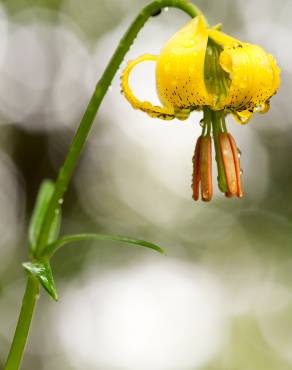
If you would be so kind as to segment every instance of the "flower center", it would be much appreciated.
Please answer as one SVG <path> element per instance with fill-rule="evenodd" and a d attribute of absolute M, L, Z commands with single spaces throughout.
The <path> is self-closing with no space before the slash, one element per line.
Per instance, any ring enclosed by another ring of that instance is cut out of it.
<path fill-rule="evenodd" d="M 210 107 L 215 110 L 219 110 L 223 108 L 219 104 L 225 99 L 229 89 L 231 81 L 227 72 L 223 70 L 219 62 L 219 56 L 223 49 L 213 41 L 209 38 L 208 41 L 205 57 L 204 66 L 204 79 L 206 88 L 211 97 Z"/>

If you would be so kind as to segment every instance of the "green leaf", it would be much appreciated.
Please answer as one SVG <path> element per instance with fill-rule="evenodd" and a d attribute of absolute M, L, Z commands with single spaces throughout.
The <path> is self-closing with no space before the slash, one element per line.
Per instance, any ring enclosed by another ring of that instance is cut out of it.
<path fill-rule="evenodd" d="M 46 262 L 27 262 L 22 264 L 25 269 L 39 280 L 40 283 L 50 296 L 56 301 L 58 300 L 58 295 L 56 289 L 52 272 L 51 267 L 49 262 L 45 261 Z"/>
<path fill-rule="evenodd" d="M 43 221 L 51 198 L 54 191 L 54 183 L 50 180 L 44 180 L 41 185 L 39 190 L 34 208 L 31 219 L 29 229 L 29 246 L 31 254 L 34 255 L 37 247 L 37 243 L 40 233 Z M 58 238 L 60 229 L 61 219 L 61 213 L 59 208 L 56 212 L 56 215 L 52 224 L 49 237 L 49 243 L 54 242 Z"/>
<path fill-rule="evenodd" d="M 135 239 L 123 236 L 102 234 L 89 233 L 85 234 L 78 234 L 65 236 L 61 238 L 50 244 L 48 244 L 43 254 L 49 258 L 56 252 L 57 248 L 58 249 L 64 245 L 73 242 L 93 240 L 100 241 L 113 241 L 136 245 L 152 249 L 160 253 L 165 254 L 164 250 L 160 247 L 152 243 L 143 240 Z"/>

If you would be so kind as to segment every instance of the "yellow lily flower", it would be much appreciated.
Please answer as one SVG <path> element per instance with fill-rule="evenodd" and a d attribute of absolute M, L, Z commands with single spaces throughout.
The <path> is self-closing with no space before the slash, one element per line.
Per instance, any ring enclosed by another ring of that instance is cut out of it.
<path fill-rule="evenodd" d="M 203 110 L 204 114 L 202 135 L 197 144 L 197 155 L 195 151 L 193 185 L 194 199 L 198 200 L 198 187 L 201 182 L 203 200 L 210 200 L 212 196 L 212 180 L 210 176 L 210 161 L 204 160 L 211 157 L 207 154 L 211 150 L 210 133 L 212 128 L 216 154 L 219 187 L 228 197 L 235 196 L 242 197 L 239 160 L 235 154 L 236 146 L 233 138 L 227 131 L 225 124 L 225 115 L 231 113 L 239 123 L 247 123 L 255 112 L 264 113 L 268 111 L 270 98 L 276 93 L 280 83 L 280 70 L 273 56 L 267 53 L 259 46 L 239 41 L 221 32 L 215 27 L 208 30 L 203 16 L 198 16 L 192 20 L 172 37 L 165 45 L 158 56 L 147 54 L 129 62 L 122 75 L 121 80 L 122 92 L 134 108 L 143 111 L 152 117 L 168 120 L 176 118 L 182 120 L 187 119 L 193 110 Z M 134 94 L 129 85 L 129 76 L 135 66 L 145 61 L 156 61 L 156 87 L 162 106 L 155 106 L 149 102 L 140 101 Z"/>
<path fill-rule="evenodd" d="M 122 89 L 125 96 L 135 109 L 139 109 L 154 117 L 168 120 L 173 118 L 186 119 L 192 110 L 201 110 L 205 105 L 215 111 L 222 110 L 233 113 L 236 119 L 243 123 L 248 122 L 255 111 L 264 112 L 268 110 L 270 98 L 276 93 L 280 83 L 280 71 L 273 56 L 267 53 L 259 46 L 241 42 L 215 29 L 207 29 L 203 16 L 198 16 L 192 20 L 168 41 L 158 56 L 146 54 L 129 63 L 122 76 Z M 135 66 L 143 61 L 156 61 L 156 73 L 157 91 L 163 107 L 154 106 L 149 102 L 141 102 L 134 95 L 128 83 L 129 75 Z"/>

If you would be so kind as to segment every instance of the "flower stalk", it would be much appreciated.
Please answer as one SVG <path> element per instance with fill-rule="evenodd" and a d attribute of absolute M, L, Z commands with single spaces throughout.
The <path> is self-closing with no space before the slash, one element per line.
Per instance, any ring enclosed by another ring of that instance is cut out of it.
<path fill-rule="evenodd" d="M 60 170 L 55 185 L 53 193 L 51 197 L 41 226 L 39 235 L 32 258 L 36 261 L 42 261 L 43 255 L 48 243 L 52 226 L 57 212 L 59 212 L 60 204 L 63 203 L 63 197 L 66 191 L 83 148 L 99 108 L 106 93 L 127 52 L 140 31 L 151 16 L 156 16 L 164 7 L 173 7 L 181 10 L 193 18 L 201 14 L 201 11 L 193 4 L 186 0 L 157 0 L 152 2 L 144 8 L 130 26 L 121 40 L 98 83 L 76 132 L 63 165 Z M 39 289 L 39 281 L 29 273 L 17 326 L 5 366 L 3 370 L 18 370 L 20 365 L 28 335 L 29 329 L 31 322 Z"/>
<path fill-rule="evenodd" d="M 98 83 L 86 110 L 71 144 L 69 150 L 68 154 L 60 171 L 56 182 L 55 189 L 50 202 L 42 227 L 38 244 L 38 248 L 36 256 L 40 257 L 47 243 L 51 225 L 53 221 L 55 213 L 60 201 L 65 193 L 88 135 L 91 128 L 100 105 L 108 89 L 126 54 L 140 31 L 150 17 L 158 11 L 166 7 L 172 7 L 177 8 L 183 11 L 193 18 L 201 14 L 201 11 L 193 4 L 186 0 L 158 0 L 151 3 L 143 9 L 131 25 L 121 40 L 108 65 Z"/>
<path fill-rule="evenodd" d="M 25 346 L 27 339 L 32 318 L 35 306 L 39 293 L 39 283 L 33 276 L 29 275 L 27 278 L 27 283 L 26 288 L 23 299 L 20 313 L 15 333 L 9 354 L 6 363 L 4 370 L 16 370 L 19 368 Z"/>
<path fill-rule="evenodd" d="M 226 193 L 227 191 L 227 186 L 224 168 L 224 165 L 222 155 L 219 138 L 221 133 L 223 130 L 222 121 L 226 122 L 225 121 L 224 117 L 222 117 L 222 112 L 213 112 L 211 113 L 212 119 L 212 123 L 213 137 L 215 149 L 215 160 L 216 158 L 218 177 L 217 175 L 218 185 L 220 191 Z M 226 126 L 224 128 L 226 131 Z"/>

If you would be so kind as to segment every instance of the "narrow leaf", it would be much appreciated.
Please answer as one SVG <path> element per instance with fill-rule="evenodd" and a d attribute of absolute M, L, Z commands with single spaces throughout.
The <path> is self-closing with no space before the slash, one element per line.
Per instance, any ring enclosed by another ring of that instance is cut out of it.
<path fill-rule="evenodd" d="M 50 264 L 49 262 L 27 262 L 22 264 L 24 268 L 28 271 L 38 279 L 40 283 L 50 296 L 56 301 L 58 300 L 58 296 L 55 285 L 53 275 Z"/>
<path fill-rule="evenodd" d="M 49 203 L 52 195 L 54 191 L 54 183 L 50 180 L 44 180 L 41 185 L 39 190 L 34 208 L 31 219 L 29 229 L 29 248 L 33 256 L 37 246 L 37 240 L 38 240 L 42 225 Z M 60 209 L 58 209 L 52 225 L 50 232 L 49 243 L 54 242 L 58 238 L 59 234 L 60 227 L 61 221 L 61 216 Z"/>
<path fill-rule="evenodd" d="M 65 236 L 48 245 L 47 246 L 44 253 L 45 256 L 50 257 L 55 253 L 55 251 L 64 245 L 73 242 L 93 240 L 100 241 L 112 241 L 126 243 L 144 247 L 152 249 L 160 253 L 165 254 L 164 250 L 160 247 L 152 243 L 143 240 L 135 239 L 123 236 L 115 235 L 100 234 L 90 233 L 84 234 L 78 234 Z"/>

